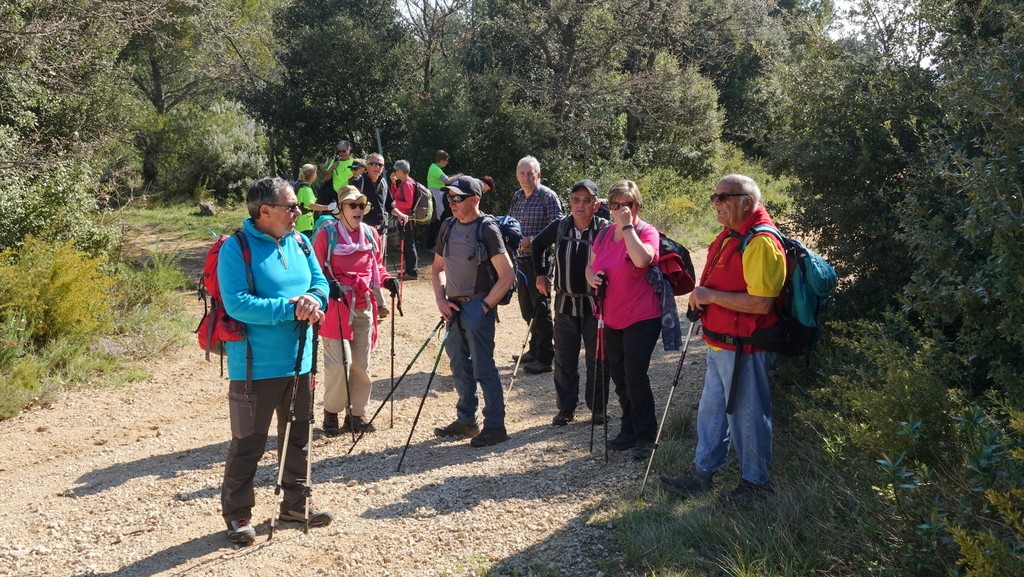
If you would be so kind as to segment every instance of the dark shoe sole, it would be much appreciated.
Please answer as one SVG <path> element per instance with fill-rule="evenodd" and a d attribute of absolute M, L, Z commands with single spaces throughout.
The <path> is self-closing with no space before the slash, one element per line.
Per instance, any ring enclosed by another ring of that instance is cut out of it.
<path fill-rule="evenodd" d="M 526 372 L 532 375 L 537 375 L 553 371 L 551 365 L 544 365 L 538 366 L 531 364 L 525 366 L 524 369 Z"/>
<path fill-rule="evenodd" d="M 309 526 L 312 527 L 320 527 L 330 525 L 333 520 L 333 516 L 327 516 L 322 514 L 320 515 L 315 515 L 310 519 Z M 304 513 L 298 512 L 296 517 L 291 514 L 283 514 L 279 515 L 279 521 L 286 522 L 305 523 Z"/>
<path fill-rule="evenodd" d="M 500 437 L 489 436 L 482 439 L 480 435 L 473 437 L 470 441 L 470 445 L 477 448 L 491 446 L 510 440 L 507 434 Z"/>
<path fill-rule="evenodd" d="M 615 451 L 624 451 L 633 448 L 636 443 L 635 439 L 630 439 L 628 440 L 615 438 L 608 441 L 608 448 Z"/>

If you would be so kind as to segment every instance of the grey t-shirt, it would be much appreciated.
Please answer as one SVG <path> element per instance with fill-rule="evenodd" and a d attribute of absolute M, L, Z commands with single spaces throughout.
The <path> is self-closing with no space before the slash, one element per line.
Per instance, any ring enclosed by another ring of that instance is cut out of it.
<path fill-rule="evenodd" d="M 490 258 L 506 251 L 497 222 L 493 218 L 482 216 L 466 225 L 452 217 L 450 232 L 446 234 L 449 228 L 447 221 L 442 225 L 437 241 L 437 251 L 444 257 L 444 268 L 446 275 L 446 297 L 472 296 L 482 293 L 489 292 L 495 281 Z M 483 251 L 478 250 L 477 229 L 480 225 L 480 238 L 483 244 Z M 480 219 L 487 219 L 481 225 Z"/>

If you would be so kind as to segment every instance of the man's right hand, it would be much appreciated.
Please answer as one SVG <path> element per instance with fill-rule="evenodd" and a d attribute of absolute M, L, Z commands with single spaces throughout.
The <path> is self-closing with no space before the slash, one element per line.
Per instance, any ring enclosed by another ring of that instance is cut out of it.
<path fill-rule="evenodd" d="M 446 299 L 438 299 L 436 302 L 438 309 L 441 314 L 446 320 L 450 320 L 460 309 L 456 304 Z"/>
<path fill-rule="evenodd" d="M 546 275 L 540 275 L 536 277 L 536 286 L 540 294 L 547 296 L 550 291 L 550 282 Z"/>

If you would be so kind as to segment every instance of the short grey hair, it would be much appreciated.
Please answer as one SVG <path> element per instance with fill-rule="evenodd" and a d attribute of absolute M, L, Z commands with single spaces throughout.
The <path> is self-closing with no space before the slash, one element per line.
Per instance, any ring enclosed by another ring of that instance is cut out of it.
<path fill-rule="evenodd" d="M 750 195 L 753 199 L 755 208 L 760 204 L 761 192 L 756 182 L 748 176 L 739 174 L 730 174 L 721 178 L 717 184 L 727 183 L 734 189 L 738 188 L 740 193 Z"/>
<path fill-rule="evenodd" d="M 526 156 L 520 159 L 517 164 L 517 169 L 524 164 L 528 164 L 532 166 L 537 172 L 541 172 L 541 166 L 537 158 L 531 155 L 530 156 Z"/>
<path fill-rule="evenodd" d="M 345 140 L 340 140 L 336 145 L 336 149 L 339 148 L 345 148 L 351 151 L 351 145 L 349 141 Z"/>
<path fill-rule="evenodd" d="M 398 170 L 406 173 L 410 173 L 411 171 L 410 163 L 406 160 L 402 159 L 395 162 L 394 166 L 394 170 Z"/>
<path fill-rule="evenodd" d="M 260 212 L 260 207 L 267 204 L 277 204 L 282 196 L 290 189 L 293 189 L 292 185 L 286 180 L 279 177 L 265 177 L 255 182 L 249 189 L 246 198 L 246 204 L 249 215 L 254 221 L 258 219 Z"/>

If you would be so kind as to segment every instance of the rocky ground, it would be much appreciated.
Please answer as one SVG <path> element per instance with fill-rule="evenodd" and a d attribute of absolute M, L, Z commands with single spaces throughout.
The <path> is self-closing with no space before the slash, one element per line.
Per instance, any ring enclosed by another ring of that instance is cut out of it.
<path fill-rule="evenodd" d="M 629 575 L 643 573 L 623 568 L 613 525 L 601 511 L 609 501 L 637 489 L 645 467 L 628 453 L 612 453 L 606 464 L 600 428 L 593 453 L 589 450 L 591 426 L 585 419 L 560 429 L 550 425 L 555 409 L 551 373 L 532 376 L 521 371 L 506 402 L 510 441 L 490 448 L 471 448 L 467 442 L 434 438 L 432 429 L 453 420 L 455 399 L 446 355 L 442 357 L 400 472 L 396 470 L 441 341 L 433 338 L 396 392 L 392 429 L 389 407 L 375 420 L 379 430 L 365 437 L 350 455 L 351 437 L 325 438 L 317 428 L 312 449 L 314 500 L 336 513 L 336 523 L 304 533 L 302 524 L 282 523 L 268 542 L 269 515 L 275 510 L 276 451 L 272 440 L 257 474 L 256 544 L 239 548 L 226 541 L 219 509 L 219 487 L 229 434 L 225 381 L 216 362 L 206 362 L 197 347 L 187 346 L 145 368 L 152 378 L 132 386 L 64 392 L 54 403 L 0 423 L 0 487 L 4 487 L 0 529 L 0 576 L 301 575 L 481 575 L 492 569 L 495 575 Z M 405 282 L 405 316 L 395 320 L 396 379 L 439 320 L 427 280 Z M 502 308 L 495 354 L 506 387 L 527 330 L 515 304 Z M 692 342 L 672 410 L 693 410 L 703 372 L 703 343 Z M 674 375 L 678 353 L 664 353 L 659 344 L 651 371 L 659 419 Z M 391 319 L 387 319 L 374 358 L 374 407 L 389 390 Z M 618 406 L 611 402 L 609 436 L 618 432 Z M 182 295 L 182 306 L 201 312 L 192 294 Z"/>

